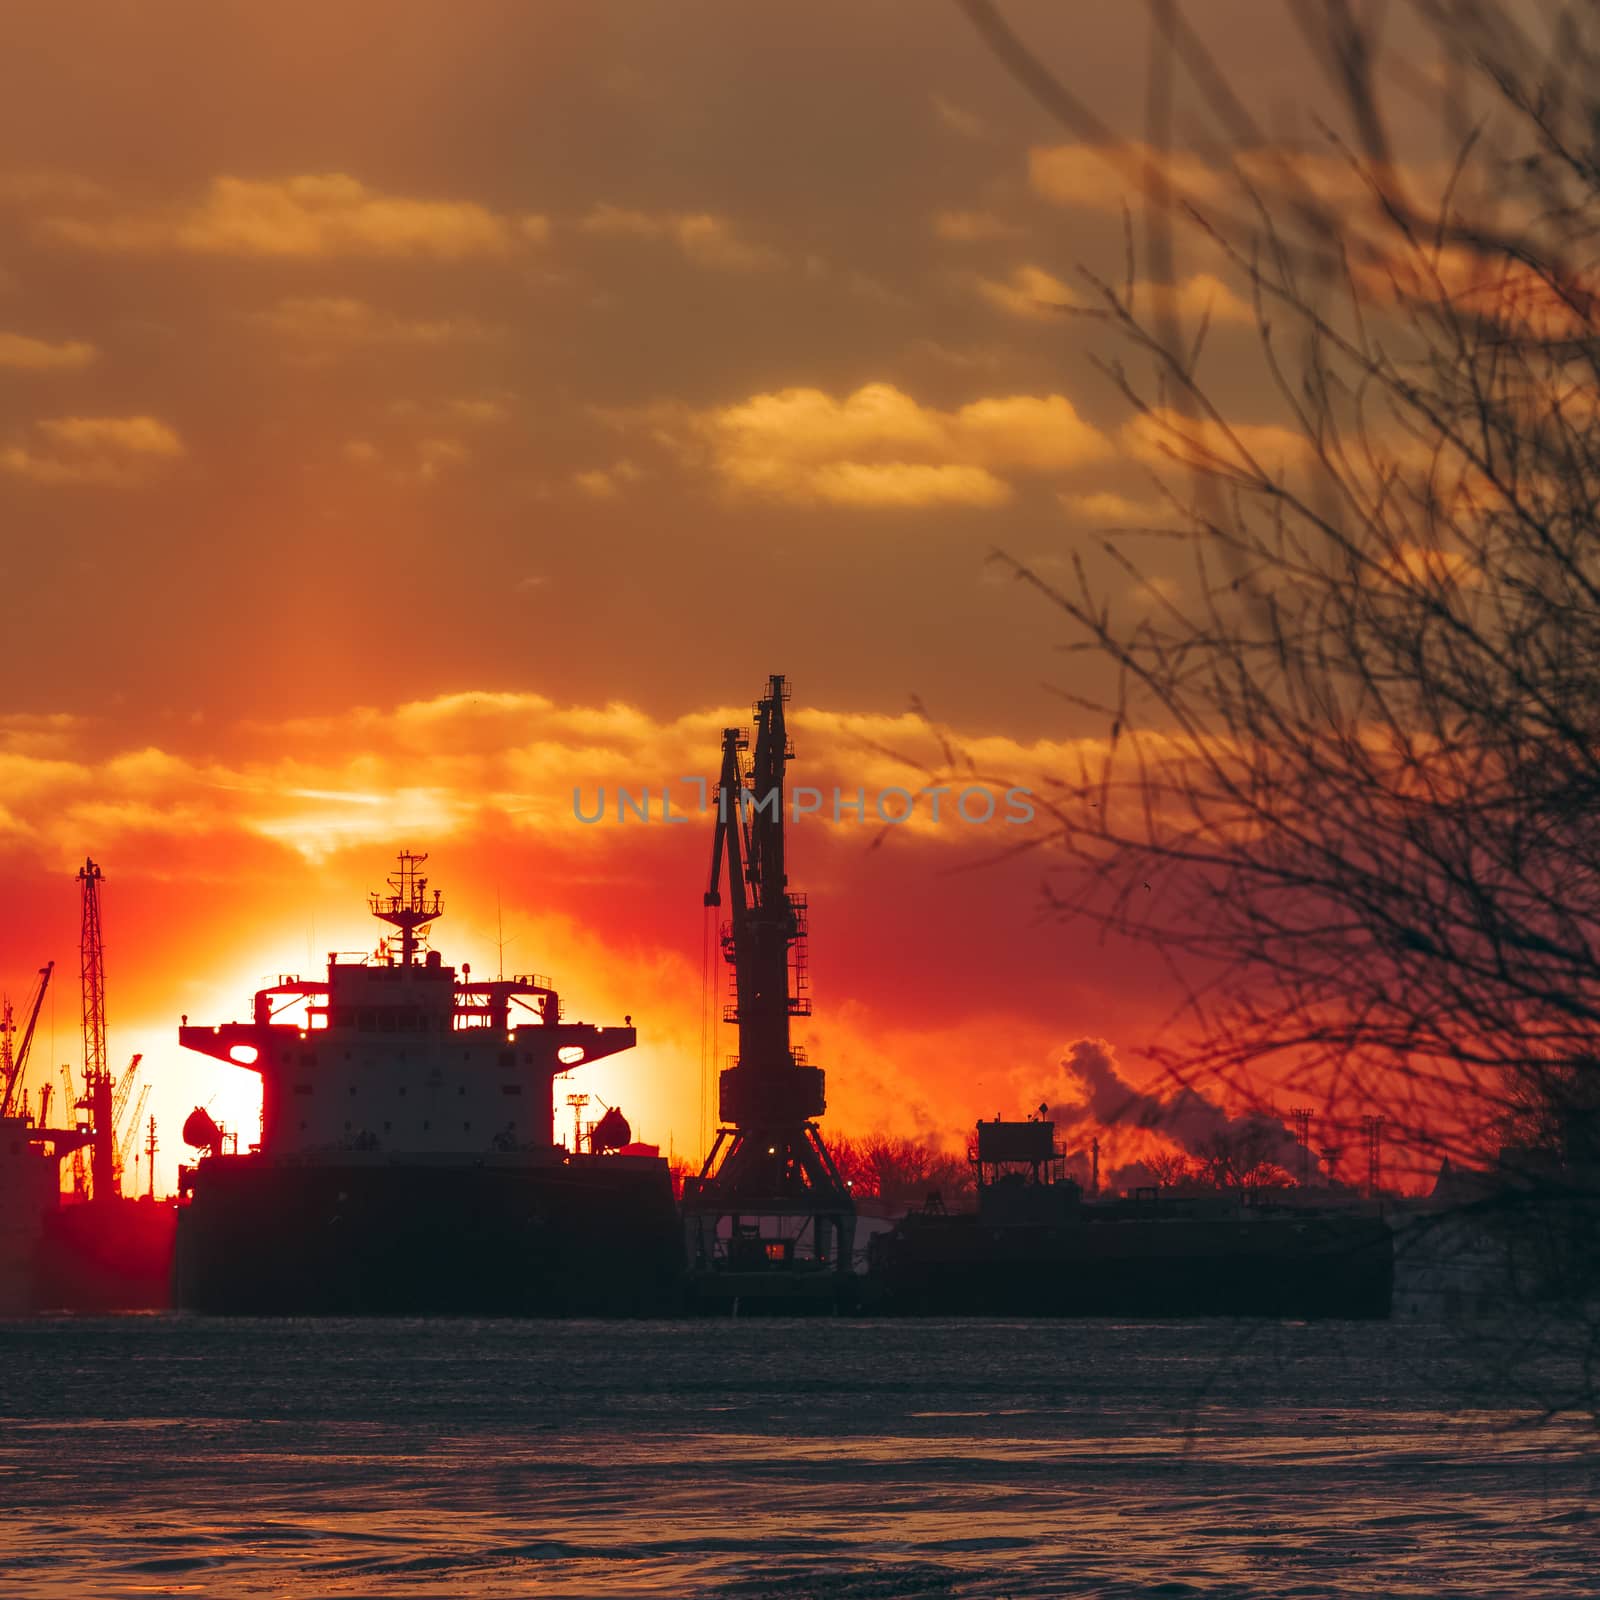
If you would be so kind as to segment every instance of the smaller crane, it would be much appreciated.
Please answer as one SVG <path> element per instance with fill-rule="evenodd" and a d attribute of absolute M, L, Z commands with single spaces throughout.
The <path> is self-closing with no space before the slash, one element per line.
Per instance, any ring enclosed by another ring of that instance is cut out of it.
<path fill-rule="evenodd" d="M 65 1096 L 64 1109 L 71 1114 L 86 1107 L 87 1101 L 79 1096 L 75 1088 L 72 1069 L 70 1063 L 61 1063 L 60 1074 Z M 86 1197 L 89 1188 L 88 1169 L 82 1146 L 72 1152 L 72 1171 L 73 1193 L 80 1197 Z M 86 1121 L 74 1118 L 74 1124 L 80 1131 L 87 1126 Z"/>
<path fill-rule="evenodd" d="M 142 1054 L 135 1054 L 132 1058 L 128 1069 L 117 1083 L 113 1097 L 113 1121 L 120 1123 L 133 1087 L 135 1076 L 142 1058 Z"/>
<path fill-rule="evenodd" d="M 3 1050 L 4 1080 L 0 1085 L 0 1116 L 12 1116 L 17 1085 L 22 1082 L 42 1004 L 54 966 L 53 960 L 39 970 L 20 1044 L 13 1054 L 11 1047 L 11 1024 L 9 1001 L 6 1006 L 6 1021 Z"/>
<path fill-rule="evenodd" d="M 117 1186 L 120 1192 L 129 1155 L 135 1152 L 137 1139 L 146 1104 L 150 1093 L 150 1085 L 147 1081 L 140 1088 L 132 1114 L 128 1119 L 125 1127 L 117 1142 L 117 1154 L 115 1168 L 117 1175 Z"/>

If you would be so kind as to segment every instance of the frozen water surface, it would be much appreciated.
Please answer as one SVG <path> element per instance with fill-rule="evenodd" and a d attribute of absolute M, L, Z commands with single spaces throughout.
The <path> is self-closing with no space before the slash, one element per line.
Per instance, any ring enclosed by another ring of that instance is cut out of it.
<path fill-rule="evenodd" d="M 639 1323 L 240 1321 L 137 1317 L 0 1323 L 0 1594 L 8 1600 L 101 1596 L 621 1597 L 718 1595 L 748 1600 L 901 1600 L 915 1596 L 1591 1596 L 1600 1591 L 1600 1434 L 1588 1417 L 1529 1418 L 1444 1331 L 1398 1325 L 771 1322 Z"/>

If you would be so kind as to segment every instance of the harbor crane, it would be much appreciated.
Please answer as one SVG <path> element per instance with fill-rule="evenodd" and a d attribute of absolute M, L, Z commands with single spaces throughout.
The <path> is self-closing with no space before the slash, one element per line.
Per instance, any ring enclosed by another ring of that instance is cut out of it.
<path fill-rule="evenodd" d="M 81 889 L 80 973 L 81 977 L 84 1086 L 77 1105 L 88 1112 L 91 1134 L 90 1199 L 109 1201 L 117 1196 L 114 1080 L 109 1069 L 106 1042 L 106 1011 L 104 981 L 104 952 L 100 898 L 103 870 L 88 858 L 76 876 Z"/>
<path fill-rule="evenodd" d="M 0 1116 L 14 1116 L 17 1086 L 22 1083 L 44 997 L 53 971 L 54 961 L 39 969 L 20 1043 L 13 1053 L 12 1044 L 13 1023 L 9 999 L 5 1004 L 3 1028 L 0 1028 L 0 1072 L 4 1073 L 0 1086 Z"/>
<path fill-rule="evenodd" d="M 743 728 L 724 729 L 706 907 L 720 907 L 725 880 L 732 915 L 722 930 L 721 947 L 733 974 L 733 992 L 723 1019 L 737 1024 L 739 1054 L 719 1078 L 719 1129 L 700 1176 L 684 1184 L 691 1264 L 704 1272 L 765 1273 L 807 1265 L 816 1280 L 850 1273 L 855 1206 L 816 1124 L 825 1109 L 825 1074 L 790 1043 L 790 1018 L 811 1014 L 806 951 L 806 899 L 789 890 L 785 859 L 783 788 L 786 764 L 793 756 L 783 713 L 790 692 L 782 675 L 772 675 L 755 709 L 754 747 Z"/>
<path fill-rule="evenodd" d="M 126 1121 L 117 1139 L 117 1164 L 118 1186 L 120 1190 L 130 1154 L 134 1153 L 151 1085 L 147 1082 L 141 1086 L 131 1115 Z"/>
<path fill-rule="evenodd" d="M 88 1170 L 82 1145 L 77 1145 L 72 1152 L 72 1193 L 83 1198 L 88 1192 L 89 1186 Z M 64 1094 L 63 1107 L 66 1112 L 70 1113 L 82 1107 L 86 1100 L 77 1093 L 70 1064 L 63 1062 L 59 1068 Z M 79 1132 L 87 1132 L 88 1124 L 78 1120 L 76 1127 Z"/>

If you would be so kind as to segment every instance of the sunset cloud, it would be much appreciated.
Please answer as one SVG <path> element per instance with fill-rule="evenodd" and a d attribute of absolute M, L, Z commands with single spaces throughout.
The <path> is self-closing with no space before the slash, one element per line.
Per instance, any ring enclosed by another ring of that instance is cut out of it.
<path fill-rule="evenodd" d="M 936 213 L 932 220 L 932 229 L 936 237 L 951 242 L 976 242 L 1020 237 L 1026 230 L 989 212 L 947 210 Z"/>
<path fill-rule="evenodd" d="M 730 219 L 709 213 L 651 212 L 598 204 L 578 222 L 578 228 L 582 233 L 602 237 L 670 241 L 684 258 L 698 266 L 727 271 L 753 271 L 779 264 L 777 253 L 744 239 Z"/>
<path fill-rule="evenodd" d="M 1207 419 L 1190 418 L 1167 408 L 1155 408 L 1132 419 L 1120 432 L 1121 445 L 1134 458 L 1156 466 L 1190 463 L 1215 468 L 1244 467 L 1248 458 L 1268 473 L 1309 460 L 1312 448 L 1303 434 L 1276 424 L 1229 422 L 1224 426 Z"/>
<path fill-rule="evenodd" d="M 359 438 L 346 441 L 341 451 L 344 460 L 354 466 L 382 472 L 396 483 L 425 487 L 435 484 L 448 473 L 465 465 L 471 458 L 471 450 L 461 441 L 454 438 L 431 436 L 382 448 L 369 439 Z"/>
<path fill-rule="evenodd" d="M 180 836 L 194 828 L 266 837 L 312 859 L 357 843 L 385 844 L 412 827 L 441 843 L 487 810 L 578 849 L 593 835 L 573 814 L 573 788 L 673 789 L 675 808 L 685 808 L 693 796 L 680 775 L 708 769 L 717 731 L 749 714 L 737 705 L 712 706 L 664 719 L 626 702 L 564 704 L 534 692 L 464 691 L 388 708 L 356 707 L 337 715 L 241 725 L 230 732 L 259 756 L 202 758 L 150 745 L 99 750 L 112 731 L 88 719 L 11 716 L 0 722 L 0 788 L 12 811 L 9 832 L 47 850 L 69 851 L 86 835 L 111 853 L 127 834 Z M 918 715 L 795 707 L 790 727 L 806 744 L 808 784 L 847 789 L 916 788 L 949 771 L 945 739 L 958 742 L 967 780 L 1042 789 L 1101 750 L 1095 740 L 1023 740 L 981 731 L 939 733 Z M 925 810 L 903 826 L 907 837 L 970 844 L 971 832 Z M 855 828 L 863 819 L 822 809 L 804 826 L 833 830 Z"/>
<path fill-rule="evenodd" d="M 1009 499 L 1012 489 L 1003 472 L 1064 472 L 1109 454 L 1110 445 L 1061 395 L 984 398 L 949 412 L 925 406 L 892 385 L 879 382 L 838 399 L 818 389 L 796 388 L 754 396 L 745 402 L 700 415 L 697 421 L 721 478 L 729 488 L 789 501 L 886 507 L 943 504 L 992 507 Z"/>
<path fill-rule="evenodd" d="M 1401 162 L 1381 172 L 1338 153 L 1271 143 L 1230 151 L 1225 162 L 1214 162 L 1191 150 L 1160 151 L 1133 139 L 1106 144 L 1075 143 L 1031 148 L 1028 158 L 1029 187 L 1045 201 L 1068 208 L 1117 215 L 1144 202 L 1151 179 L 1158 177 L 1181 200 L 1204 207 L 1252 193 L 1268 201 L 1300 198 L 1330 212 L 1350 214 L 1380 202 L 1382 185 L 1396 186 L 1426 211 L 1437 204 L 1452 176 L 1448 162 Z"/>
<path fill-rule="evenodd" d="M 967 464 L 870 463 L 843 461 L 823 463 L 807 470 L 798 481 L 777 489 L 779 497 L 861 507 L 916 507 L 940 504 L 980 507 L 1002 505 L 1011 498 L 1011 486 L 983 467 Z"/>
<path fill-rule="evenodd" d="M 390 706 L 210 727 L 186 749 L 123 740 L 110 718 L 12 716 L 0 719 L 0 856 L 47 902 L 72 902 L 71 871 L 89 840 L 114 889 L 108 912 L 115 932 L 119 1038 L 167 1049 L 180 1010 L 217 1020 L 241 1014 L 256 978 L 330 949 L 368 950 L 376 936 L 362 899 L 403 842 L 432 853 L 450 912 L 440 943 L 449 959 L 492 959 L 501 892 L 515 960 L 548 950 L 550 969 L 596 1020 L 609 1010 L 643 1017 L 651 1091 L 629 1078 L 628 1106 L 648 1103 L 662 1130 L 692 1105 L 699 1032 L 695 922 L 684 923 L 679 900 L 698 908 L 708 816 L 682 775 L 711 769 L 719 729 L 748 719 L 749 706 L 735 701 L 662 716 L 623 701 L 566 702 L 532 691 L 463 691 Z M 864 817 L 813 810 L 791 832 L 828 960 L 827 1003 L 807 1033 L 828 1060 L 835 1125 L 883 1126 L 910 1117 L 925 1133 L 961 1129 L 975 1112 L 963 1066 L 995 1021 L 958 1006 L 932 1031 L 915 1006 L 898 1005 L 893 954 L 862 962 L 845 885 L 867 867 L 918 893 L 932 863 L 974 860 L 1027 830 L 964 824 L 953 807 L 958 787 L 1016 785 L 1038 792 L 1097 756 L 1099 744 L 932 728 L 923 717 L 791 704 L 789 725 L 805 766 L 795 783 L 868 796 Z M 879 790 L 920 790 L 947 783 L 941 821 L 924 794 L 915 817 L 874 852 Z M 982 874 L 939 889 L 958 947 L 948 958 L 971 972 L 959 883 L 980 907 L 991 893 Z M 1031 1018 L 1010 1019 L 1003 1056 L 1034 1058 L 1046 1046 Z M 166 1077 L 179 1112 L 216 1091 L 191 1089 L 176 1055 Z M 616 819 L 618 788 L 650 794 L 650 821 Z M 585 825 L 573 815 L 572 789 L 582 786 L 586 807 L 605 788 L 607 822 Z M 161 917 L 179 883 L 186 912 L 179 927 Z M 682 826 L 663 825 L 659 797 L 667 788 Z M 900 1089 L 893 1114 L 873 1108 L 885 1088 Z M 958 777 L 942 739 L 957 745 Z M 990 1081 L 1002 1093 L 1004 1064 Z"/>
<path fill-rule="evenodd" d="M 1120 299 L 1125 297 L 1136 316 L 1148 316 L 1153 309 L 1176 314 L 1193 323 L 1207 317 L 1214 323 L 1252 323 L 1256 317 L 1251 307 L 1223 281 L 1211 273 L 1195 273 L 1170 284 L 1141 281 L 1132 285 L 1131 296 L 1124 285 L 1113 286 Z M 1054 275 L 1032 264 L 1015 268 L 1006 279 L 975 277 L 973 287 L 983 301 L 1011 316 L 1041 320 L 1060 317 L 1065 311 L 1086 307 L 1105 307 L 1106 301 L 1098 290 L 1077 291 Z"/>
<path fill-rule="evenodd" d="M 42 239 L 90 251 L 131 255 L 168 253 L 309 260 L 340 258 L 422 258 L 449 261 L 510 256 L 521 244 L 542 242 L 548 232 L 547 218 L 497 214 L 477 202 L 388 195 L 343 172 L 265 180 L 216 176 L 197 203 L 163 212 L 110 215 L 53 215 L 41 220 L 36 231 Z"/>
<path fill-rule="evenodd" d="M 1063 493 L 1059 498 L 1064 509 L 1073 517 L 1090 523 L 1137 525 L 1170 521 L 1174 512 L 1165 502 L 1154 499 L 1136 499 L 1111 490 L 1077 494 Z"/>
<path fill-rule="evenodd" d="M 1007 279 L 977 278 L 974 285 L 979 296 L 990 305 L 1012 316 L 1040 319 L 1060 316 L 1063 310 L 1076 306 L 1080 303 L 1072 289 L 1060 279 L 1038 267 L 1023 265 L 1013 270 Z"/>
<path fill-rule="evenodd" d="M 1192 200 L 1214 201 L 1226 193 L 1226 178 L 1201 157 L 1181 151 L 1162 155 L 1141 142 L 1130 140 L 1111 145 L 1073 144 L 1033 147 L 1028 156 L 1029 183 L 1037 194 L 1056 205 L 1117 214 L 1140 201 L 1145 174 L 1159 166 L 1169 182 Z"/>
<path fill-rule="evenodd" d="M 1249 324 L 1256 320 L 1253 308 L 1220 279 L 1211 274 L 1199 273 L 1187 277 L 1174 284 L 1139 282 L 1133 286 L 1131 302 L 1135 315 L 1147 315 L 1152 308 L 1175 314 L 1192 323 L 1206 318 L 1215 323 Z"/>
<path fill-rule="evenodd" d="M 504 331 L 468 315 L 427 318 L 405 317 L 352 297 L 332 296 L 285 297 L 270 308 L 250 315 L 254 324 L 275 337 L 322 348 L 390 344 L 408 344 L 428 346 L 487 342 L 503 335 Z"/>
<path fill-rule="evenodd" d="M 125 417 L 70 417 L 40 421 L 23 441 L 0 448 L 0 471 L 44 485 L 80 484 L 124 488 L 146 483 L 187 454 L 181 439 L 171 426 L 148 415 Z"/>
<path fill-rule="evenodd" d="M 582 493 L 592 499 L 605 500 L 618 498 L 626 487 L 641 476 L 640 470 L 631 460 L 623 459 L 606 468 L 598 468 L 575 472 L 572 479 L 574 486 Z"/>
<path fill-rule="evenodd" d="M 24 371 L 80 371 L 94 363 L 100 353 L 93 344 L 79 340 L 54 342 L 0 330 L 0 368 Z"/>
<path fill-rule="evenodd" d="M 1382 306 L 1432 306 L 1448 303 L 1454 315 L 1479 318 L 1512 332 L 1516 337 L 1548 341 L 1591 338 L 1600 324 L 1600 275 L 1591 269 L 1574 268 L 1566 277 L 1553 281 L 1527 265 L 1495 250 L 1453 246 L 1403 252 L 1389 250 L 1352 266 L 1353 282 L 1365 300 Z M 1587 386 L 1573 385 L 1571 394 L 1587 404 L 1593 392 Z"/>

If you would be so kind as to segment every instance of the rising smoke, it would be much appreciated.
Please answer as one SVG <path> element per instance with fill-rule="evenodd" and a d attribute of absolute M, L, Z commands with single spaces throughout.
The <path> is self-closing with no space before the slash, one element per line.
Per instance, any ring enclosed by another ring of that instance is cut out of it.
<path fill-rule="evenodd" d="M 1182 1086 L 1163 1096 L 1139 1089 L 1120 1074 L 1111 1045 L 1098 1037 L 1073 1040 L 1060 1067 L 1081 1093 L 1077 1098 L 1049 1109 L 1057 1124 L 1070 1128 L 1092 1122 L 1103 1129 L 1137 1129 L 1158 1134 L 1194 1157 L 1210 1157 L 1223 1148 L 1249 1149 L 1256 1157 L 1292 1172 L 1297 1170 L 1299 1147 L 1289 1129 L 1274 1116 L 1256 1112 L 1232 1115 L 1201 1092 Z"/>

